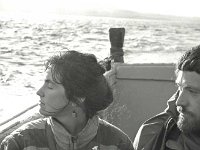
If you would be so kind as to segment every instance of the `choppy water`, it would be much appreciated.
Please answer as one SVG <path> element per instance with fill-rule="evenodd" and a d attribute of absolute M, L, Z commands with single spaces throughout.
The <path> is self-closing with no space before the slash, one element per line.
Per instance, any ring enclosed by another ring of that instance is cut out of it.
<path fill-rule="evenodd" d="M 124 27 L 126 31 L 124 46 L 125 56 L 125 62 L 132 63 L 174 63 L 185 50 L 200 43 L 199 37 L 200 33 L 200 20 L 183 19 L 177 20 L 158 20 L 136 19 L 113 18 L 93 17 L 78 17 L 76 16 L 54 17 L 46 19 L 39 19 L 30 17 L 25 19 L 17 18 L 11 18 L 4 15 L 0 19 L 0 91 L 1 95 L 0 102 L 0 122 L 28 106 L 37 102 L 38 98 L 35 93 L 42 83 L 44 78 L 43 72 L 44 70 L 43 64 L 46 59 L 57 51 L 62 51 L 68 49 L 72 49 L 80 51 L 94 53 L 100 60 L 108 56 L 110 46 L 108 34 L 109 27 Z"/>

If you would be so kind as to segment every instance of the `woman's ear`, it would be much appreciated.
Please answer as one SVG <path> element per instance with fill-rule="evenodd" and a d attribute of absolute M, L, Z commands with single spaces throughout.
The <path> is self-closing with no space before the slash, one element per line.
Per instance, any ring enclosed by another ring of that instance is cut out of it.
<path fill-rule="evenodd" d="M 71 102 L 72 107 L 77 107 L 77 104 L 75 102 Z"/>

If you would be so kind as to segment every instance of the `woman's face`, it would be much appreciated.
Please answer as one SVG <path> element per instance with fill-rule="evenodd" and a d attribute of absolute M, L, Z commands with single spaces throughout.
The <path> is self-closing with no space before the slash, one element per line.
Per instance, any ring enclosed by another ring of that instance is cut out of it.
<path fill-rule="evenodd" d="M 51 116 L 55 115 L 55 114 L 63 109 L 69 102 L 65 94 L 65 90 L 62 84 L 59 84 L 53 81 L 52 76 L 52 75 L 50 68 L 47 72 L 46 78 L 44 83 L 42 87 L 37 91 L 37 95 L 40 96 L 40 102 L 39 100 L 40 109 L 40 113 L 45 116 Z"/>

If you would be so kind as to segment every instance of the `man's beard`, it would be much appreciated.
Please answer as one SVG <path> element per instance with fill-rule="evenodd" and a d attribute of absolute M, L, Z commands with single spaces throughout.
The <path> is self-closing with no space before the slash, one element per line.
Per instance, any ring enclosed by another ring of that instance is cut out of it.
<path fill-rule="evenodd" d="M 187 109 L 182 109 L 181 113 L 179 110 L 180 115 L 179 113 L 179 115 L 177 123 L 178 128 L 183 132 L 187 134 L 190 133 L 199 134 L 200 132 L 200 118 L 199 118 L 191 112 L 187 111 L 185 110 Z"/>

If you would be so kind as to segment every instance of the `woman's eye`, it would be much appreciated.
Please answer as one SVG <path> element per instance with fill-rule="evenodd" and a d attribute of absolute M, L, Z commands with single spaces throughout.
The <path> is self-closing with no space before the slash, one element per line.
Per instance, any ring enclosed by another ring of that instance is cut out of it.
<path fill-rule="evenodd" d="M 53 89 L 53 84 L 52 83 L 48 83 L 47 86 L 49 89 Z"/>

